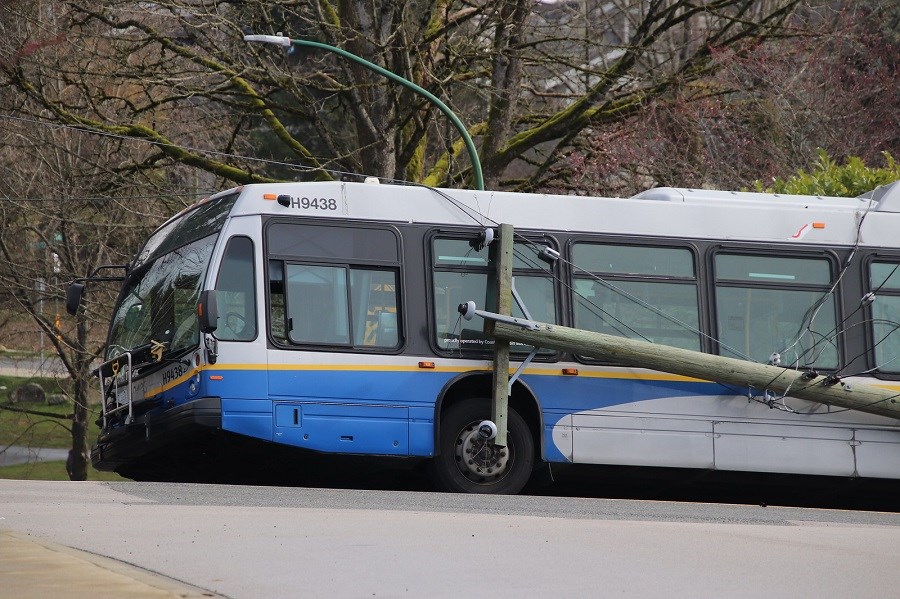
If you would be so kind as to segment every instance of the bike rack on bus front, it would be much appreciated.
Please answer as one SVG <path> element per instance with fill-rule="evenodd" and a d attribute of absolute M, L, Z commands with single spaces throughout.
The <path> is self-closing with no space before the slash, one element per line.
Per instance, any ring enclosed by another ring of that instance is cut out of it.
<path fill-rule="evenodd" d="M 132 352 L 127 352 L 101 364 L 98 369 L 100 383 L 102 414 L 102 427 L 106 428 L 109 417 L 120 412 L 127 410 L 125 424 L 129 424 L 133 419 L 132 372 Z M 126 403 L 119 403 L 119 389 L 123 383 L 125 387 Z M 107 367 L 112 373 L 111 377 L 103 377 Z M 105 386 L 108 378 L 112 378 L 112 382 L 109 389 Z M 116 407 L 110 408 L 109 403 L 114 403 Z M 124 371 L 123 367 L 123 357 L 125 358 Z"/>

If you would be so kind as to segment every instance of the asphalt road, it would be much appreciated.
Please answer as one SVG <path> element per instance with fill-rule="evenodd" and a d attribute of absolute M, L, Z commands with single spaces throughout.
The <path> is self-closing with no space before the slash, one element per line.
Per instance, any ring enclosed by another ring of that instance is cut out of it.
<path fill-rule="evenodd" d="M 68 450 L 64 449 L 33 447 L 11 445 L 7 446 L 0 444 L 0 467 L 8 466 L 18 464 L 42 461 L 65 461 L 68 456 Z"/>
<path fill-rule="evenodd" d="M 18 357 L 11 357 L 7 355 L 0 355 L 0 375 L 22 377 L 63 377 L 68 375 L 62 363 L 56 355 L 49 351 L 44 353 L 43 358 L 38 356 Z"/>
<path fill-rule="evenodd" d="M 0 528 L 109 557 L 230 597 L 451 597 L 487 593 L 495 597 L 593 597 L 615 595 L 638 597 L 893 597 L 900 583 L 900 514 L 892 513 L 573 497 L 452 495 L 424 492 L 157 483 L 87 483 L 0 481 Z"/>

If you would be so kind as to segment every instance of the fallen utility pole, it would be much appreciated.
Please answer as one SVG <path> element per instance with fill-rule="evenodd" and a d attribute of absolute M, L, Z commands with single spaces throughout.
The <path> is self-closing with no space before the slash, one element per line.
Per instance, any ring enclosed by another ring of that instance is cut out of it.
<path fill-rule="evenodd" d="M 506 445 L 506 415 L 508 403 L 509 367 L 509 342 L 514 341 L 540 348 L 554 349 L 582 356 L 609 360 L 624 366 L 637 367 L 763 391 L 829 405 L 900 419 L 900 392 L 872 385 L 846 382 L 835 376 L 763 364 L 562 326 L 511 317 L 513 287 L 512 276 L 513 226 L 504 223 L 500 228 L 499 243 L 491 246 L 489 263 L 496 265 L 494 284 L 488 294 L 488 301 L 497 307 L 497 313 L 477 310 L 474 301 L 459 305 L 459 312 L 468 320 L 477 315 L 485 319 L 484 332 L 496 339 L 493 378 L 492 417 L 497 426 L 495 444 Z"/>
<path fill-rule="evenodd" d="M 846 382 L 834 376 L 824 376 L 809 372 L 762 364 L 599 333 L 533 321 L 510 322 L 508 317 L 497 319 L 498 315 L 478 310 L 476 314 L 494 322 L 491 334 L 499 340 L 520 342 L 537 347 L 555 349 L 583 356 L 609 360 L 621 365 L 644 368 L 710 381 L 768 391 L 801 399 L 900 419 L 900 392 L 871 385 Z"/>
<path fill-rule="evenodd" d="M 495 304 L 497 313 L 509 316 L 512 310 L 512 273 L 514 228 L 508 224 L 501 224 L 499 228 L 499 237 L 496 243 L 489 245 L 489 263 L 496 266 L 495 277 L 492 285 L 489 285 L 487 301 Z M 510 345 L 508 341 L 496 340 L 494 346 L 492 402 L 492 410 L 491 419 L 496 426 L 496 433 L 493 441 L 496 446 L 507 446 L 507 425 L 508 413 Z M 493 335 L 494 321 L 485 320 L 484 332 L 489 335 Z"/>

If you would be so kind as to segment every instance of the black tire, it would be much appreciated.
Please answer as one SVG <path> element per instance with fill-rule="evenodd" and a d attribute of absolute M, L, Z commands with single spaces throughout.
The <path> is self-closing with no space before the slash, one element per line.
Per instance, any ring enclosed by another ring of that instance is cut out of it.
<path fill-rule="evenodd" d="M 433 478 L 441 489 L 452 492 L 495 494 L 516 494 L 526 485 L 532 473 L 535 456 L 535 445 L 530 430 L 522 417 L 515 410 L 509 409 L 507 447 L 498 447 L 490 443 L 484 443 L 477 435 L 478 424 L 491 417 L 490 401 L 485 399 L 469 399 L 450 406 L 441 416 L 439 440 L 439 454 L 432 460 L 431 469 Z M 467 459 L 466 449 L 482 456 L 480 460 Z"/>

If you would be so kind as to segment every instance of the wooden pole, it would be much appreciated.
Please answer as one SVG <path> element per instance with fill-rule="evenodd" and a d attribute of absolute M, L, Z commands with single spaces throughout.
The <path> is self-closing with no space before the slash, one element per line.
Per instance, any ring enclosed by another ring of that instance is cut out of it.
<path fill-rule="evenodd" d="M 510 317 L 512 308 L 512 272 L 514 227 L 508 224 L 501 224 L 499 228 L 499 236 L 489 248 L 489 261 L 496 266 L 496 270 L 493 288 L 496 292 L 496 313 Z M 492 412 L 491 418 L 497 427 L 497 433 L 493 443 L 499 446 L 507 446 L 507 425 L 510 345 L 508 341 L 495 338 L 493 367 Z M 494 337 L 493 329 L 496 323 L 485 319 L 484 332 Z"/>
<path fill-rule="evenodd" d="M 649 369 L 711 381 L 785 394 L 792 397 L 900 419 L 900 392 L 870 385 L 838 381 L 819 375 L 808 378 L 803 371 L 762 364 L 620 337 L 544 323 L 537 323 L 537 330 L 528 330 L 509 323 L 495 322 L 492 334 L 498 339 L 520 342 L 535 346 L 570 352 L 579 355 L 611 360 L 622 365 Z"/>

